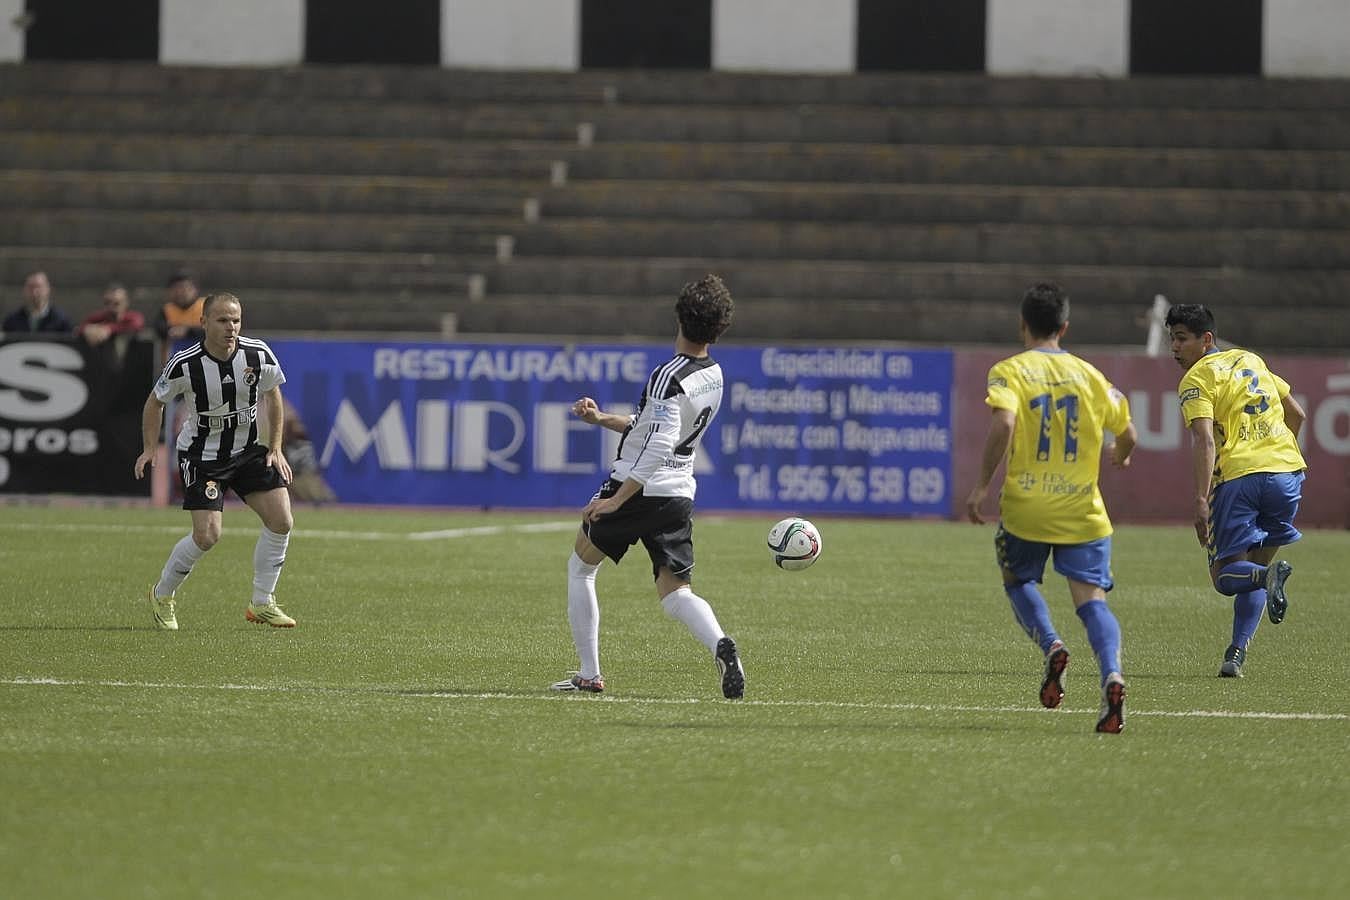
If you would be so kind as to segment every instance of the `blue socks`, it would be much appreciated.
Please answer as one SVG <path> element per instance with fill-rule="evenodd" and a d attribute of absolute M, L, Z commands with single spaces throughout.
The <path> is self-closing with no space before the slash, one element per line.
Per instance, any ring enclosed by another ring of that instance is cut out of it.
<path fill-rule="evenodd" d="M 1043 653 L 1059 638 L 1051 622 L 1047 605 L 1035 582 L 1027 582 L 1016 585 L 1004 585 L 1005 592 L 1010 600 L 1016 620 L 1030 638 L 1039 645 Z"/>
<path fill-rule="evenodd" d="M 1220 593 L 1229 596 L 1234 596 L 1260 588 L 1264 588 L 1266 567 L 1249 561 L 1237 561 L 1223 567 L 1214 581 L 1216 590 Z"/>
<path fill-rule="evenodd" d="M 1234 598 L 1233 636 L 1232 645 L 1245 650 L 1255 633 L 1265 610 L 1267 599 L 1267 593 L 1264 588 L 1236 594 Z"/>
<path fill-rule="evenodd" d="M 1103 684 L 1110 673 L 1121 671 L 1120 660 L 1121 633 L 1118 621 L 1104 600 L 1091 600 L 1078 607 L 1076 611 L 1086 630 L 1089 642 L 1098 660 Z"/>
<path fill-rule="evenodd" d="M 1076 612 L 1085 627 L 1089 642 L 1098 661 L 1103 684 L 1109 674 L 1121 671 L 1120 658 L 1121 633 L 1118 621 L 1104 600 L 1090 600 L 1077 608 Z M 1035 582 L 1028 582 L 1021 584 L 1004 586 L 1016 619 L 1028 636 L 1039 645 L 1043 653 L 1048 651 L 1051 645 L 1060 639 L 1050 620 L 1048 608 Z M 1256 622 L 1260 617 L 1265 605 L 1264 591 L 1243 595 L 1250 598 L 1259 594 L 1260 602 L 1254 606 Z M 1235 613 L 1235 635 L 1237 627 Z M 1250 627 L 1255 630 L 1254 622 Z"/>

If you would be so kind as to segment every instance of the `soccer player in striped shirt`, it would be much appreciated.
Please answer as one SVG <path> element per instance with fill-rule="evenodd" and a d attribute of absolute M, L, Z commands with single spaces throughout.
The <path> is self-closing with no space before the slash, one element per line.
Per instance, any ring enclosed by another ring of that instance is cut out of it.
<path fill-rule="evenodd" d="M 1274 561 L 1279 548 L 1302 538 L 1293 523 L 1299 504 L 1306 465 L 1296 439 L 1306 415 L 1284 382 L 1252 351 L 1236 348 L 1221 351 L 1216 344 L 1214 314 L 1201 304 L 1173 305 L 1166 318 L 1173 357 L 1186 371 L 1178 387 L 1181 410 L 1192 437 L 1192 467 L 1195 489 L 1191 512 L 1198 539 L 1207 550 L 1212 582 L 1217 592 L 1234 598 L 1232 639 L 1221 664 L 1220 677 L 1242 677 L 1246 651 L 1265 611 L 1273 625 L 1282 622 L 1288 608 L 1284 582 L 1293 571 L 1288 561 Z"/>
<path fill-rule="evenodd" d="M 599 613 L 595 576 L 605 556 L 618 563 L 629 548 L 640 541 L 650 557 L 657 595 L 666 613 L 682 623 L 713 656 L 724 697 L 734 700 L 743 696 L 745 679 L 736 644 L 723 630 L 710 605 L 690 588 L 694 559 L 692 521 L 695 490 L 694 464 L 700 440 L 719 409 L 723 391 L 723 372 L 707 351 L 731 323 L 734 305 L 731 295 L 720 279 L 712 274 L 685 286 L 674 304 L 678 326 L 673 356 L 652 371 L 633 417 L 602 412 L 591 397 L 579 398 L 572 412 L 585 421 L 623 434 L 609 478 L 583 510 L 583 520 L 568 562 L 568 616 L 580 664 L 578 674 L 552 685 L 553 690 L 598 693 L 606 689 L 599 662 Z"/>
<path fill-rule="evenodd" d="M 280 385 L 286 380 L 276 357 L 265 342 L 240 335 L 242 308 L 238 298 L 226 292 L 206 296 L 202 311 L 203 339 L 171 357 L 147 399 L 142 416 L 143 450 L 133 466 L 136 479 L 143 477 L 156 456 L 165 405 L 173 398 L 182 396 L 188 412 L 176 441 L 185 494 L 183 508 L 191 513 L 193 531 L 175 544 L 157 583 L 150 587 L 149 602 L 155 623 L 164 630 L 177 630 L 176 592 L 201 557 L 219 541 L 225 492 L 232 488 L 258 516 L 263 524 L 254 552 L 253 595 L 244 615 L 247 621 L 287 629 L 297 623 L 277 606 L 274 593 L 283 566 L 293 521 L 287 488 L 293 474 L 281 450 L 284 416 Z M 267 446 L 260 443 L 259 409 L 265 397 Z"/>
<path fill-rule="evenodd" d="M 1070 657 L 1053 624 L 1040 586 L 1047 560 L 1053 555 L 1054 570 L 1066 578 L 1073 604 L 1099 664 L 1102 701 L 1096 731 L 1117 734 L 1124 728 L 1125 683 L 1121 674 L 1119 622 L 1105 600 L 1114 585 L 1110 568 L 1112 527 L 1097 484 L 1106 431 L 1115 435 L 1110 461 L 1117 467 L 1127 466 L 1137 439 L 1126 399 L 1095 367 L 1059 347 L 1069 322 L 1069 298 L 1057 285 L 1041 283 L 1027 291 L 1022 302 L 1020 331 L 1026 351 L 997 363 L 989 372 L 986 402 L 993 411 L 978 481 L 966 500 L 969 519 L 983 524 L 980 508 L 995 472 L 1006 456 L 1007 470 L 1000 497 L 1000 523 L 994 540 L 1005 589 L 1018 623 L 1045 655 L 1039 701 L 1048 709 L 1059 706 L 1063 696 L 1062 678 Z"/>

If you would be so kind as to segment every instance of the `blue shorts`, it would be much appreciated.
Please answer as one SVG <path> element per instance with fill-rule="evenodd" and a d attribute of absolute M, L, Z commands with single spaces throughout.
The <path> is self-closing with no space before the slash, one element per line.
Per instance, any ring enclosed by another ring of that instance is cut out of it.
<path fill-rule="evenodd" d="M 1114 586 L 1110 571 L 1111 537 L 1107 537 L 1079 544 L 1055 544 L 1025 540 L 1010 533 L 1000 525 L 995 537 L 995 545 L 1000 569 L 1017 583 L 1042 582 L 1046 562 L 1053 551 L 1055 571 L 1066 578 L 1100 587 L 1109 592 Z"/>
<path fill-rule="evenodd" d="M 1300 501 L 1304 472 L 1286 473 L 1253 473 L 1217 485 L 1212 492 L 1210 502 L 1208 556 L 1211 566 L 1218 560 L 1241 556 L 1251 549 L 1262 547 L 1279 547 L 1298 541 L 1303 535 L 1292 525 Z"/>

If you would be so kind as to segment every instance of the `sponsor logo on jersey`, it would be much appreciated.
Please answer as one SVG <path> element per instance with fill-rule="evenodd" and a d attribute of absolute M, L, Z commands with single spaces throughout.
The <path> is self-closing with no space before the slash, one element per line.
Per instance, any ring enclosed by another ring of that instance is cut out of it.
<path fill-rule="evenodd" d="M 1179 402 L 1183 404 L 1191 400 L 1198 399 L 1200 396 L 1200 389 L 1197 387 L 1192 387 L 1182 391 L 1179 395 Z"/>

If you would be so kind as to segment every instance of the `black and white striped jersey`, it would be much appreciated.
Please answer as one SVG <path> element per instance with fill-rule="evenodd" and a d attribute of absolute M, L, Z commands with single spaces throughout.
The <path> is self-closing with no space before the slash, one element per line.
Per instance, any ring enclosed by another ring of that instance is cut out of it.
<path fill-rule="evenodd" d="M 173 355 L 154 386 L 154 395 L 163 403 L 181 395 L 188 410 L 178 435 L 176 445 L 179 455 L 202 462 L 225 462 L 260 441 L 257 421 L 259 396 L 285 383 L 285 377 L 273 352 L 264 341 L 240 336 L 234 354 L 227 360 L 218 360 L 207 352 L 201 341 Z"/>
<path fill-rule="evenodd" d="M 697 358 L 678 354 L 653 371 L 645 386 L 637 411 L 620 441 L 618 455 L 611 472 L 611 478 L 621 481 L 631 478 L 643 484 L 643 494 L 647 496 L 676 496 L 694 498 L 696 489 L 694 463 L 701 438 L 720 407 L 723 391 L 723 375 L 720 366 L 710 357 Z"/>

